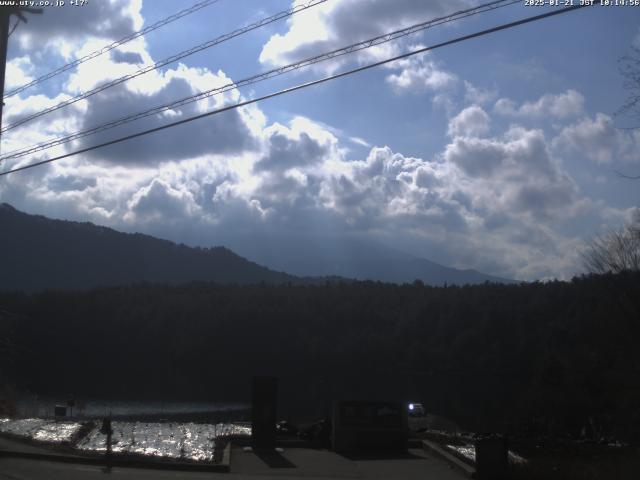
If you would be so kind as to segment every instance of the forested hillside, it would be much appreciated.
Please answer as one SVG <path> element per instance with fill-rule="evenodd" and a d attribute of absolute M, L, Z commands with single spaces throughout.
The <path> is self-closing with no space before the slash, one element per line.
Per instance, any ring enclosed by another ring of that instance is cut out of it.
<path fill-rule="evenodd" d="M 429 411 L 443 414 L 472 429 L 508 429 L 536 433 L 578 433 L 590 419 L 606 431 L 627 438 L 640 430 L 640 274 L 630 274 L 584 277 L 565 282 L 457 287 L 427 287 L 419 283 L 401 286 L 367 282 L 313 286 L 219 286 L 212 284 L 192 284 L 178 287 L 147 285 L 101 289 L 84 292 L 0 293 L 4 337 L 8 339 L 0 361 L 17 387 L 41 394 L 56 393 L 122 398 L 248 400 L 252 374 L 275 374 L 281 379 L 282 415 L 299 410 L 322 414 L 332 398 L 395 398 L 423 401 Z"/>
<path fill-rule="evenodd" d="M 19 211 L 7 204 L 0 204 L 0 257 L 2 265 L 0 272 L 0 289 L 36 291 L 48 288 L 69 289 L 81 289 L 104 286 L 124 285 L 145 281 L 177 284 L 194 281 L 213 281 L 221 283 L 249 284 L 263 282 L 275 284 L 300 280 L 285 273 L 272 271 L 237 255 L 225 247 L 203 248 L 194 248 L 141 234 L 128 234 L 92 224 L 49 219 L 43 216 L 29 215 Z"/>

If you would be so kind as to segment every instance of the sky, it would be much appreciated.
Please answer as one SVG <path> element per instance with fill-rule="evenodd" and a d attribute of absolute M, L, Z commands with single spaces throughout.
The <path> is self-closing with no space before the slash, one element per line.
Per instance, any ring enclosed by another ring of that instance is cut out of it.
<path fill-rule="evenodd" d="M 581 253 L 592 237 L 629 222 L 639 209 L 640 183 L 618 174 L 640 175 L 640 132 L 637 119 L 619 112 L 629 93 L 620 74 L 620 58 L 640 46 L 640 7 L 594 6 L 417 55 L 341 79 L 209 117 L 188 124 L 0 178 L 0 200 L 29 213 L 108 226 L 122 231 L 146 233 L 190 245 L 224 245 L 251 258 L 251 244 L 269 244 L 276 250 L 285 236 L 303 243 L 326 236 L 339 239 L 361 238 L 450 266 L 522 280 L 569 278 L 584 271 Z M 471 0 L 329 0 L 324 3 L 198 53 L 29 122 L 2 135 L 2 153 L 69 134 L 360 41 L 479 4 Z M 279 0 L 222 0 L 5 100 L 3 126 L 184 50 L 304 2 Z M 45 7 L 44 13 L 18 25 L 9 42 L 6 89 L 10 90 L 195 3 L 164 0 L 91 0 L 83 6 Z M 520 3 L 438 26 L 391 42 L 174 109 L 29 156 L 3 161 L 0 170 L 17 167 L 262 95 L 490 27 L 550 10 Z"/>

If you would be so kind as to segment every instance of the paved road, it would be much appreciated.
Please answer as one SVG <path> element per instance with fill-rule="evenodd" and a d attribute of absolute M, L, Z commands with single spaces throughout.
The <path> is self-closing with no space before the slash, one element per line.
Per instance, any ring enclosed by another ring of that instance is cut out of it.
<path fill-rule="evenodd" d="M 100 479 L 104 480 L 107 476 L 119 480 L 168 479 L 209 479 L 214 478 L 232 480 L 249 479 L 254 480 L 279 478 L 328 480 L 345 479 L 399 479 L 461 480 L 467 478 L 451 468 L 445 463 L 419 450 L 411 450 L 411 455 L 401 458 L 368 460 L 360 459 L 348 459 L 330 452 L 298 448 L 287 449 L 282 455 L 259 456 L 251 452 L 246 452 L 239 448 L 234 448 L 232 454 L 231 473 L 188 472 L 122 468 L 118 467 L 108 470 L 104 467 L 9 458 L 0 458 L 0 480 L 61 480 Z"/>
<path fill-rule="evenodd" d="M 164 480 L 185 479 L 212 479 L 212 473 L 169 471 L 134 469 L 114 468 L 109 471 L 103 467 L 84 465 L 20 459 L 11 459 L 5 458 L 0 460 L 0 480 L 71 480 L 100 479 L 104 480 L 108 477 L 125 480 L 152 479 Z M 219 474 L 222 479 L 223 474 Z"/>
<path fill-rule="evenodd" d="M 29 453 L 42 454 L 54 455 L 58 454 L 63 455 L 69 455 L 69 451 L 60 451 L 56 449 L 37 445 L 38 444 L 22 441 L 16 441 L 16 440 L 0 436 L 0 450 Z"/>

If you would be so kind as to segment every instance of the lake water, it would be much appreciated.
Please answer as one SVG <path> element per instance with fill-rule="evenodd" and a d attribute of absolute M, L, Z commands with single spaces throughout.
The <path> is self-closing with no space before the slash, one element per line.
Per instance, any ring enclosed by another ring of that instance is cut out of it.
<path fill-rule="evenodd" d="M 161 422 L 116 421 L 112 423 L 112 454 L 139 455 L 176 460 L 199 461 L 211 462 L 215 461 L 218 446 L 216 442 L 226 437 L 251 436 L 251 429 L 249 425 L 226 423 L 211 424 L 186 422 Z M 6 434 L 51 444 L 65 444 L 73 448 L 89 452 L 104 453 L 107 449 L 106 443 L 107 437 L 101 430 L 101 422 L 84 422 L 91 428 L 88 432 L 81 422 L 73 421 L 57 421 L 52 419 L 34 418 L 14 419 L 0 418 L 0 434 Z"/>
<path fill-rule="evenodd" d="M 129 454 L 198 461 L 214 461 L 216 446 L 214 441 L 229 436 L 251 436 L 251 427 L 242 425 L 230 424 L 214 424 L 139 422 L 113 422 L 112 450 L 114 454 Z M 80 449 L 101 452 L 106 451 L 106 436 L 96 427 L 75 446 Z"/>
<path fill-rule="evenodd" d="M 82 425 L 80 423 L 67 421 L 63 422 L 55 422 L 52 420 L 37 418 L 11 419 L 5 418 L 0 418 L 0 433 L 4 433 L 16 436 L 49 443 L 69 443 L 79 431 Z"/>
<path fill-rule="evenodd" d="M 114 418 L 123 417 L 137 417 L 162 416 L 173 417 L 182 415 L 189 416 L 189 415 L 210 413 L 218 415 L 228 413 L 236 419 L 242 420 L 243 412 L 248 412 L 249 405 L 240 403 L 212 402 L 175 402 L 125 400 L 111 401 L 96 399 L 83 399 L 77 398 L 73 409 L 67 409 L 67 415 L 71 415 L 75 418 L 101 418 L 109 415 Z M 18 417 L 45 418 L 53 418 L 55 405 L 66 405 L 68 399 L 63 398 L 31 396 L 18 399 L 16 405 Z"/>

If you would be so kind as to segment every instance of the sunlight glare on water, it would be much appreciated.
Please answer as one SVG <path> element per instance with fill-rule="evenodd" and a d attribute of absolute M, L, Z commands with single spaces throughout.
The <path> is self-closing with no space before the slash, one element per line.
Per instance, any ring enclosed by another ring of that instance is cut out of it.
<path fill-rule="evenodd" d="M 57 422 L 52 420 L 32 418 L 14 420 L 8 419 L 0 419 L 0 433 L 4 433 L 29 438 L 40 441 L 54 443 L 67 443 L 72 441 L 74 437 L 78 432 L 82 425 L 77 422 Z"/>
<path fill-rule="evenodd" d="M 454 451 L 475 463 L 476 459 L 476 453 L 474 445 L 469 444 L 464 446 L 446 445 L 447 448 Z M 515 464 L 526 464 L 527 460 L 523 457 L 514 452 L 509 450 L 508 453 L 508 459 L 510 463 Z"/>
<path fill-rule="evenodd" d="M 212 424 L 182 423 L 136 422 L 114 421 L 112 425 L 112 453 L 144 455 L 170 459 L 178 459 L 196 461 L 213 461 L 215 454 L 215 440 L 231 436 L 251 436 L 251 427 L 242 425 L 226 423 Z M 0 432 L 49 443 L 69 443 L 73 441 L 82 426 L 80 422 L 58 422 L 51 420 L 34 418 L 13 420 L 5 418 L 0 418 Z M 100 432 L 99 422 L 85 437 L 77 441 L 76 448 L 86 451 L 106 452 L 106 436 Z"/>
<path fill-rule="evenodd" d="M 250 427 L 233 424 L 160 423 L 152 422 L 123 422 L 117 421 L 112 424 L 113 433 L 112 438 L 112 451 L 116 453 L 133 454 L 198 461 L 214 461 L 215 439 L 235 435 L 251 435 Z M 78 443 L 77 448 L 84 450 L 102 452 L 106 451 L 106 435 L 102 434 L 99 427 L 95 427 L 87 436 Z"/>
<path fill-rule="evenodd" d="M 455 451 L 466 458 L 475 463 L 475 448 L 473 445 L 461 446 L 451 445 L 447 445 L 447 449 L 448 448 Z"/>

